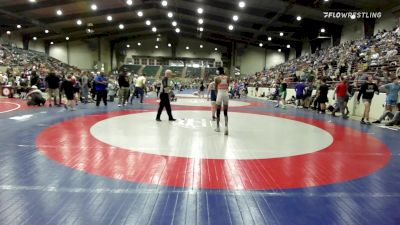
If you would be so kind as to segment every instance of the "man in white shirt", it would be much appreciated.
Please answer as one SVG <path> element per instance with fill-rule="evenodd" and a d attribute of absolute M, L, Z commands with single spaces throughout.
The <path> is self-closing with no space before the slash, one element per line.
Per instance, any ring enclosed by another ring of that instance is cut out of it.
<path fill-rule="evenodd" d="M 137 78 L 135 84 L 135 90 L 137 93 L 140 99 L 140 103 L 143 103 L 144 91 L 145 86 L 146 82 L 145 74 L 143 74 Z"/>

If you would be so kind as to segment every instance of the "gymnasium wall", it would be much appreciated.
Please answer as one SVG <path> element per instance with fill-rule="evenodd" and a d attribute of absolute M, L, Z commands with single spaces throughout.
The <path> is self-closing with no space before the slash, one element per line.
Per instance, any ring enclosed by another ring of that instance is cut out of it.
<path fill-rule="evenodd" d="M 98 61 L 98 56 L 97 39 L 90 39 L 86 41 L 69 41 L 69 56 L 67 49 L 67 42 L 56 43 L 50 46 L 50 56 L 55 58 L 61 61 L 77 67 L 83 69 L 93 69 L 94 64 Z M 110 50 L 109 41 L 106 39 L 100 39 L 100 52 L 101 62 L 105 64 L 105 71 L 109 71 L 111 69 L 110 64 Z"/>
<path fill-rule="evenodd" d="M 326 49 L 331 47 L 331 39 L 323 39 L 323 41 L 321 43 L 321 49 Z"/>
<path fill-rule="evenodd" d="M 10 35 L 4 34 L 0 36 L 0 38 L 5 40 L 6 42 L 13 43 L 19 48 L 23 48 L 22 35 L 21 35 L 18 33 L 11 33 Z"/>
<path fill-rule="evenodd" d="M 389 10 L 382 13 L 382 17 L 381 18 L 376 20 L 374 30 L 374 34 L 378 33 L 379 30 L 384 30 L 382 29 L 391 30 L 397 25 L 397 20 L 398 20 L 394 14 Z"/>
<path fill-rule="evenodd" d="M 45 51 L 45 45 L 44 41 L 39 40 L 33 41 L 35 40 L 30 40 L 29 45 L 29 49 L 32 50 L 44 53 Z"/>
<path fill-rule="evenodd" d="M 57 43 L 51 46 L 49 54 L 50 56 L 55 58 L 65 63 L 68 63 L 68 59 L 67 50 L 66 42 L 62 43 Z"/>
<path fill-rule="evenodd" d="M 309 54 L 311 54 L 311 45 L 309 41 L 307 40 L 303 40 L 302 44 L 302 48 L 301 55 L 302 56 Z"/>
<path fill-rule="evenodd" d="M 176 49 L 176 57 L 201 58 L 211 58 L 218 62 L 221 61 L 221 52 L 226 52 L 226 47 L 203 41 L 193 39 L 185 38 L 180 38 L 177 44 Z M 123 43 L 123 47 L 125 48 L 127 53 L 126 56 L 128 58 L 132 58 L 132 56 L 141 56 L 164 57 L 172 57 L 172 48 L 168 47 L 168 40 L 161 38 L 159 42 L 157 42 L 155 37 L 151 39 L 134 39 L 130 41 Z M 128 43 L 131 47 L 126 49 L 126 46 Z M 185 50 L 187 45 L 191 49 Z M 141 46 L 136 45 L 140 41 Z M 158 49 L 155 48 L 155 45 L 158 45 Z M 204 45 L 201 50 L 200 45 Z M 218 47 L 218 51 L 213 50 Z"/>
<path fill-rule="evenodd" d="M 266 50 L 263 48 L 252 46 L 248 46 L 248 47 L 244 49 L 241 53 L 237 55 L 236 61 L 236 65 L 234 66 L 240 67 L 242 75 L 243 74 L 253 74 L 257 72 L 262 71 L 263 69 L 266 65 Z"/>
<path fill-rule="evenodd" d="M 267 50 L 266 59 L 266 67 L 267 69 L 277 65 L 285 62 L 285 56 L 283 52 L 279 52 L 275 50 L 271 50 L 269 49 Z"/>
<path fill-rule="evenodd" d="M 283 63 L 285 60 L 285 56 L 283 52 L 281 53 L 275 50 L 267 49 L 253 46 L 249 46 L 243 50 L 242 54 L 238 54 L 236 61 L 236 66 L 241 68 L 242 74 L 253 74 L 261 71 L 265 68 L 270 68 L 276 65 Z M 292 58 L 296 54 L 294 49 L 292 49 Z"/>
<path fill-rule="evenodd" d="M 342 44 L 343 43 L 350 41 L 364 38 L 364 25 L 362 20 L 352 20 L 351 22 L 347 23 L 343 26 L 340 43 Z"/>

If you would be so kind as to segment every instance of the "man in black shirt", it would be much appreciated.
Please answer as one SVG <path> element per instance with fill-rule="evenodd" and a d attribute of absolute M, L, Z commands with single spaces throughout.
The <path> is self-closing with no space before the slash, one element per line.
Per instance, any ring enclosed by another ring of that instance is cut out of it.
<path fill-rule="evenodd" d="M 379 93 L 379 90 L 377 85 L 372 82 L 373 78 L 372 75 L 369 75 L 366 83 L 362 84 L 361 88 L 357 97 L 357 102 L 359 105 L 361 96 L 362 96 L 362 99 L 365 106 L 364 113 L 360 123 L 362 124 L 366 124 L 370 125 L 369 118 L 370 107 L 371 105 L 372 99 L 375 93 Z M 366 121 L 363 120 L 365 119 Z"/>
<path fill-rule="evenodd" d="M 58 106 L 60 105 L 59 98 L 60 93 L 59 90 L 60 82 L 60 78 L 56 75 L 54 71 L 52 71 L 46 76 L 45 80 L 47 84 L 49 101 L 49 105 L 50 107 L 52 106 L 51 101 L 52 103 L 52 99 L 54 96 L 54 105 Z"/>
<path fill-rule="evenodd" d="M 119 100 L 118 107 L 121 107 L 122 105 L 126 105 L 128 101 L 130 88 L 129 79 L 126 72 L 121 73 L 118 78 L 119 90 Z"/>
<path fill-rule="evenodd" d="M 160 117 L 162 112 L 165 106 L 168 115 L 169 117 L 169 121 L 175 121 L 175 120 L 172 115 L 171 109 L 170 102 L 169 94 L 171 90 L 169 86 L 168 77 L 170 77 L 172 73 L 172 71 L 170 70 L 166 70 L 165 72 L 165 76 L 162 80 L 160 98 L 160 103 L 156 119 L 156 121 L 161 121 Z"/>
<path fill-rule="evenodd" d="M 318 97 L 317 95 L 318 102 L 320 105 L 320 109 L 321 109 L 320 113 L 325 114 L 326 110 L 326 103 L 329 102 L 328 98 L 327 94 L 328 96 L 329 87 L 326 83 L 326 79 L 324 77 L 321 81 L 321 84 L 318 91 Z"/>

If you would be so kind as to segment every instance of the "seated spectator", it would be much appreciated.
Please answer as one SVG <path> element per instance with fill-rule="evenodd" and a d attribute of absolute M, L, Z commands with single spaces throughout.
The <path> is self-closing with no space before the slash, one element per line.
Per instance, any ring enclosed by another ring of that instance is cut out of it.
<path fill-rule="evenodd" d="M 44 97 L 43 98 L 43 93 L 39 90 L 37 86 L 33 86 L 32 85 L 31 90 L 25 97 L 27 100 L 28 98 L 28 103 L 27 101 L 28 106 L 44 106 L 44 105 L 46 101 Z"/>
<path fill-rule="evenodd" d="M 391 120 L 384 124 L 387 126 L 399 125 L 400 123 L 400 104 L 398 104 L 398 110 L 393 116 L 391 119 Z"/>

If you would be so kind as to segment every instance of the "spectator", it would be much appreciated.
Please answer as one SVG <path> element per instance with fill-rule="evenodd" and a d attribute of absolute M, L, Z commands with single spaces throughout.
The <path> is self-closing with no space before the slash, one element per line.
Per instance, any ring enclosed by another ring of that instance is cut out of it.
<path fill-rule="evenodd" d="M 100 105 L 100 101 L 103 100 L 105 106 L 107 106 L 107 92 L 108 80 L 105 75 L 103 72 L 96 76 L 95 81 L 94 79 L 96 93 L 97 97 L 96 102 L 96 106 L 98 106 Z"/>
<path fill-rule="evenodd" d="M 45 80 L 47 84 L 48 91 L 49 105 L 51 108 L 52 104 L 52 98 L 54 98 L 54 105 L 56 106 L 60 106 L 60 101 L 59 97 L 60 93 L 59 92 L 59 87 L 60 79 L 53 71 L 51 72 L 50 72 L 48 76 L 46 76 Z"/>

